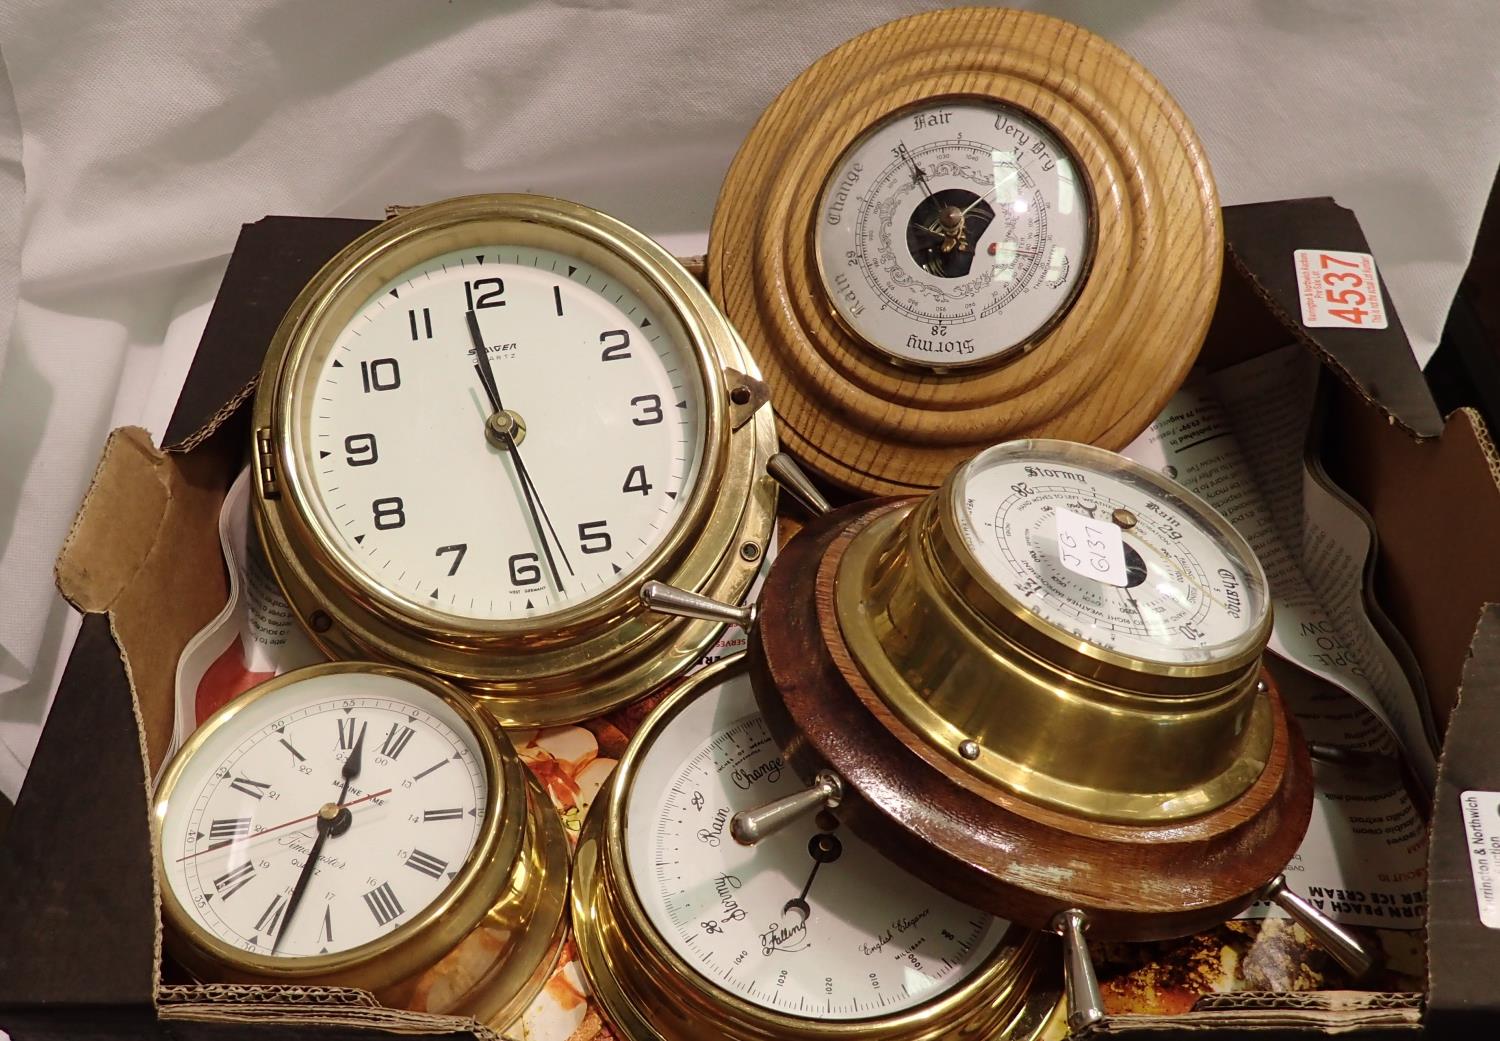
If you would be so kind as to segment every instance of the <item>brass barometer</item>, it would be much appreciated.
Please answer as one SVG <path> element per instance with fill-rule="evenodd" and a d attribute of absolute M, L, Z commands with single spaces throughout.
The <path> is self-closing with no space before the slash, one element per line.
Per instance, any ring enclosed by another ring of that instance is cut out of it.
<path fill-rule="evenodd" d="M 499 728 L 455 687 L 400 667 L 340 662 L 299 669 L 251 689 L 208 718 L 170 762 L 158 787 L 152 812 L 167 950 L 201 980 L 360 987 L 392 1006 L 471 1016 L 503 1028 L 534 998 L 556 964 L 566 932 L 567 842 L 555 810 Z"/>
<path fill-rule="evenodd" d="M 1101 1017 L 1083 937 L 1140 941 L 1196 933 L 1236 915 L 1258 897 L 1275 900 L 1322 938 L 1336 957 L 1357 974 L 1371 963 L 1355 939 L 1286 891 L 1280 873 L 1300 845 L 1312 808 L 1312 774 L 1306 746 L 1260 664 L 1271 623 L 1265 575 L 1245 540 L 1201 499 L 1160 475 L 1104 449 L 1054 440 L 1023 440 L 990 447 L 959 467 L 926 498 L 864 502 L 825 514 L 788 542 L 769 574 L 755 612 L 716 608 L 753 626 L 748 654 L 755 695 L 769 732 L 806 787 L 731 817 L 735 839 L 755 845 L 833 804 L 847 829 L 965 903 L 1068 939 L 1071 1021 L 1076 1027 Z M 687 594 L 651 585 L 642 596 L 661 609 L 708 615 L 717 609 Z"/>
<path fill-rule="evenodd" d="M 1152 75 L 1117 47 L 1077 26 L 1033 12 L 964 8 L 918 14 L 871 30 L 822 57 L 786 87 L 753 127 L 725 178 L 710 234 L 707 268 L 710 290 L 745 337 L 764 369 L 785 445 L 818 474 L 848 489 L 875 495 L 929 490 L 963 459 L 988 444 L 1019 436 L 1051 436 L 1121 448 L 1153 419 L 1197 356 L 1216 300 L 1224 244 L 1215 185 L 1199 141 L 1182 111 Z"/>
<path fill-rule="evenodd" d="M 362 236 L 330 261 L 295 300 L 268 351 L 255 403 L 256 521 L 278 579 L 307 631 L 332 657 L 385 659 L 449 678 L 478 696 L 507 724 L 541 725 L 595 716 L 661 683 L 689 665 L 716 636 L 716 624 L 654 616 L 637 603 L 639 583 L 653 577 L 733 602 L 748 590 L 770 540 L 776 491 L 764 468 L 776 445 L 756 365 L 702 288 L 659 246 L 614 219 L 577 204 L 535 196 L 491 195 L 450 200 L 410 210 Z"/>
<path fill-rule="evenodd" d="M 929 1038 L 955 1036 L 1020 1039 L 1035 1037 L 1058 1005 L 1054 959 L 1038 957 L 1046 938 L 960 903 L 841 826 L 838 808 L 828 809 L 751 847 L 736 842 L 729 831 L 732 815 L 801 787 L 758 711 L 742 655 L 713 665 L 667 696 L 642 727 L 586 821 L 576 852 L 572 898 L 576 943 L 595 995 L 625 1041 L 741 1039 Z"/>

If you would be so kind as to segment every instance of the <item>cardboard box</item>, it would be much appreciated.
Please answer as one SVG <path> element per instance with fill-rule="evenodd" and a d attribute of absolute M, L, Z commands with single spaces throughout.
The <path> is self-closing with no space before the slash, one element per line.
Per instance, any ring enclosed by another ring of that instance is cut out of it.
<path fill-rule="evenodd" d="M 169 428 L 165 453 L 137 429 L 113 433 L 58 567 L 59 587 L 87 616 L 0 851 L 0 1025 L 15 1038 L 366 1038 L 385 1031 L 430 1038 L 487 1036 L 473 1022 L 383 1009 L 358 992 L 310 988 L 199 986 L 163 973 L 148 818 L 148 785 L 170 736 L 174 670 L 182 646 L 222 605 L 226 589 L 214 518 L 249 442 L 247 402 L 266 346 L 292 297 L 328 257 L 374 222 L 307 218 L 269 218 L 244 228 Z M 1382 539 L 1377 580 L 1382 605 L 1409 640 L 1447 734 L 1433 826 L 1429 902 L 1430 977 L 1426 995 L 1357 993 L 1233 994 L 1205 998 L 1189 1015 L 1111 1018 L 1093 1034 L 1146 1039 L 1209 1030 L 1215 1038 L 1298 1038 L 1331 1034 L 1394 1039 L 1500 1023 L 1500 933 L 1479 923 L 1458 791 L 1500 788 L 1500 760 L 1485 747 L 1500 730 L 1500 611 L 1486 606 L 1500 597 L 1500 460 L 1477 415 L 1463 410 L 1443 421 L 1413 360 L 1393 305 L 1387 330 L 1306 330 L 1298 322 L 1295 249 L 1369 250 L 1352 214 L 1323 198 L 1228 208 L 1225 286 L 1202 360 L 1214 368 L 1299 340 L 1325 364 L 1332 405 L 1326 467 L 1374 516 Z"/>

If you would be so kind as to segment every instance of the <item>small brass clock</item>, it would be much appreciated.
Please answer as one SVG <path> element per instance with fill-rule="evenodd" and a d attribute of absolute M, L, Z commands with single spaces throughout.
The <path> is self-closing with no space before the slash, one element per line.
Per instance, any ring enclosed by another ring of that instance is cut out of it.
<path fill-rule="evenodd" d="M 986 445 L 1020 436 L 1057 437 L 1119 449 L 1153 419 L 1197 356 L 1216 300 L 1224 245 L 1216 189 L 1200 143 L 1183 112 L 1154 76 L 1118 48 L 1078 26 L 1032 12 L 960 7 L 916 15 L 874 29 L 826 54 L 787 86 L 751 129 L 726 177 L 713 220 L 706 266 L 711 290 L 762 363 L 786 448 L 824 478 L 864 494 L 897 494 L 934 488 L 954 466 Z"/>
<path fill-rule="evenodd" d="M 555 967 L 566 931 L 568 845 L 555 810 L 499 728 L 454 687 L 421 673 L 390 666 L 338 661 L 295 670 L 244 693 L 207 719 L 167 765 L 156 794 L 153 813 L 166 948 L 201 980 L 361 987 L 395 1007 L 468 1015 L 503 1028 L 522 1011 Z"/>
<path fill-rule="evenodd" d="M 269 349 L 255 402 L 256 522 L 279 582 L 312 637 L 333 657 L 386 659 L 450 678 L 478 696 L 507 724 L 544 725 L 595 716 L 659 684 L 690 664 L 718 633 L 714 624 L 663 619 L 641 609 L 634 592 L 652 576 L 731 601 L 744 596 L 769 545 L 776 491 L 764 468 L 776 445 L 765 389 L 740 339 L 698 284 L 659 246 L 616 220 L 577 204 L 535 196 L 493 195 L 450 200 L 410 210 L 362 236 L 330 261 L 294 302 Z"/>

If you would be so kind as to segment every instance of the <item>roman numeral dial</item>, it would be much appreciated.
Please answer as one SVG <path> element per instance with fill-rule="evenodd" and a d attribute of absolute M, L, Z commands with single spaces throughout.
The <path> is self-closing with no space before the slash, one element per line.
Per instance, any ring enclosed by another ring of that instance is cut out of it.
<path fill-rule="evenodd" d="M 162 872 L 167 892 L 201 929 L 234 949 L 285 958 L 320 956 L 368 944 L 422 914 L 458 876 L 485 826 L 488 782 L 480 746 L 463 718 L 443 700 L 415 683 L 392 676 L 332 673 L 294 682 L 256 700 L 213 730 L 174 782 L 162 826 Z"/>

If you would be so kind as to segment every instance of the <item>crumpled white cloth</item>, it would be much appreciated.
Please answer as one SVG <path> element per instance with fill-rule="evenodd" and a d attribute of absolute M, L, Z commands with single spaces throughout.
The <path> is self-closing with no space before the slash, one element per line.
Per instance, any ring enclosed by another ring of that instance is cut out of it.
<path fill-rule="evenodd" d="M 926 5 L 884 0 L 847 4 L 585 0 L 549 3 L 245 0 L 191 3 L 168 0 L 6 0 L 0 9 L 0 196 L 0 792 L 16 794 L 77 625 L 53 589 L 51 567 L 110 427 L 133 422 L 162 434 L 240 225 L 269 213 L 379 216 L 384 206 L 485 190 L 528 190 L 570 197 L 612 212 L 686 252 L 700 249 L 723 173 L 744 133 L 777 91 L 817 56 L 861 30 Z M 1203 137 L 1226 203 L 1330 193 L 1360 215 L 1419 357 L 1430 355 L 1468 255 L 1500 150 L 1500 5 L 1450 0 L 1411 4 L 1225 2 L 1126 4 L 1102 0 L 1026 4 L 1084 24 L 1132 51 L 1176 94 Z"/>

